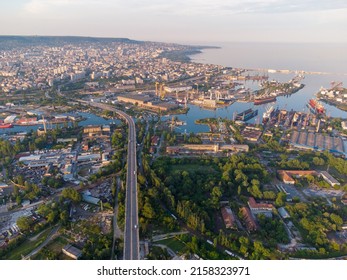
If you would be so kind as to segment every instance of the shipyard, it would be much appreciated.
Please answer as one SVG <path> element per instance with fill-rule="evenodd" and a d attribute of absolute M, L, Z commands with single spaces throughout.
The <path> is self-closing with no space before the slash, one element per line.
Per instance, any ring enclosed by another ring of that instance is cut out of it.
<path fill-rule="evenodd" d="M 343 82 L 336 82 L 334 81 L 330 83 L 330 88 L 328 89 L 322 87 L 316 95 L 318 98 L 320 100 L 327 103 L 327 104 L 331 104 L 336 106 L 342 110 L 346 111 L 347 109 L 347 89 L 343 87 Z"/>

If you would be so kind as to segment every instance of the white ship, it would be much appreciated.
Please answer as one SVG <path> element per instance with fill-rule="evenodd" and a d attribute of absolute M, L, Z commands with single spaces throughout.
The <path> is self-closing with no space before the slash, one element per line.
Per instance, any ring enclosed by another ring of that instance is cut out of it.
<path fill-rule="evenodd" d="M 269 106 L 271 107 L 267 107 L 265 112 L 263 114 L 263 123 L 265 123 L 269 120 L 271 116 L 274 111 L 274 106 Z"/>

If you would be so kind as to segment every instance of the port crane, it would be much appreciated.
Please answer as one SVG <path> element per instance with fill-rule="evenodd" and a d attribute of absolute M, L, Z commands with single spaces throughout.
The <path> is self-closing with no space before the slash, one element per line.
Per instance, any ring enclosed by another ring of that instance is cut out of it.
<path fill-rule="evenodd" d="M 196 83 L 195 84 L 197 88 L 196 89 L 197 97 L 199 94 L 199 85 L 200 84 Z"/>
<path fill-rule="evenodd" d="M 155 84 L 156 96 L 159 97 L 158 85 L 161 84 L 159 82 L 155 82 Z"/>

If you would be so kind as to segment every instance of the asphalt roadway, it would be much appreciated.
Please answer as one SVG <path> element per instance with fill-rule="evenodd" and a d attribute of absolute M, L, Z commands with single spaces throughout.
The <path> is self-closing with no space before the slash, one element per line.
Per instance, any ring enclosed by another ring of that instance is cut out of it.
<path fill-rule="evenodd" d="M 127 169 L 126 189 L 125 218 L 124 248 L 123 260 L 140 260 L 139 247 L 139 238 L 138 215 L 137 181 L 137 173 L 136 150 L 136 132 L 134 120 L 128 115 L 124 112 L 116 109 L 109 105 L 100 103 L 81 101 L 83 100 L 77 100 L 81 102 L 87 103 L 91 106 L 115 112 L 127 121 L 129 127 L 128 142 Z"/>

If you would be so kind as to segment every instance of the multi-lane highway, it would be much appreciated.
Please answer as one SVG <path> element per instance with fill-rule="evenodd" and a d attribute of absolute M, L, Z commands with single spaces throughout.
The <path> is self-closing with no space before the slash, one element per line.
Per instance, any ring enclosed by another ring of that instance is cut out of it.
<path fill-rule="evenodd" d="M 132 118 L 127 115 L 127 121 L 129 125 L 128 149 L 127 164 L 127 173 L 126 204 L 126 221 L 125 225 L 124 246 L 124 259 L 129 260 L 135 260 L 139 259 L 139 240 L 138 217 L 138 212 L 137 189 L 137 179 L 136 146 L 136 135 L 135 124 Z"/>
<path fill-rule="evenodd" d="M 127 121 L 129 127 L 128 138 L 127 172 L 126 185 L 125 222 L 124 245 L 124 253 L 123 258 L 126 260 L 137 260 L 140 258 L 139 249 L 139 239 L 138 216 L 137 182 L 137 172 L 136 149 L 136 132 L 134 120 L 128 115 L 122 111 L 116 109 L 111 106 L 106 104 L 96 103 L 90 103 L 88 104 L 91 106 L 115 112 Z M 77 100 L 84 103 L 88 103 L 85 101 Z"/>

